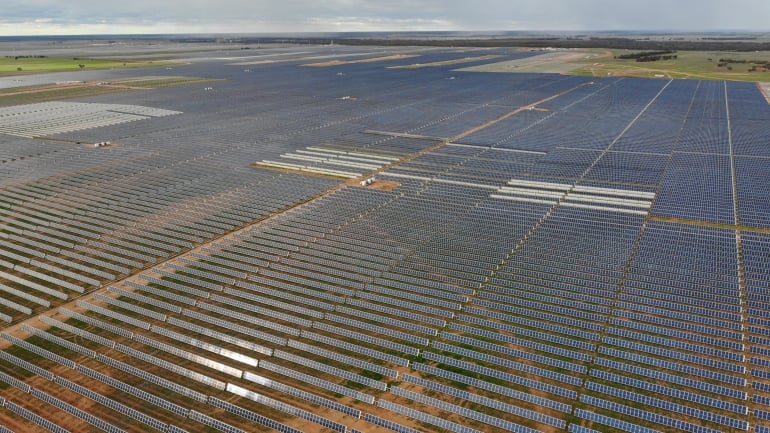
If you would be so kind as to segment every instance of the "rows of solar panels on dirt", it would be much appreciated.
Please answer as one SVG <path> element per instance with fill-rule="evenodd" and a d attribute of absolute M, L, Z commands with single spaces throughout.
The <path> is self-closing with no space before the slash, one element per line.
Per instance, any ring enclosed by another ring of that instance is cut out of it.
<path fill-rule="evenodd" d="M 130 305 L 100 296 L 77 303 L 85 314 L 62 313 L 98 327 L 100 336 L 88 339 L 88 350 L 76 348 L 78 353 L 102 353 L 106 346 L 162 367 L 202 384 L 195 388 L 209 394 L 208 401 L 224 392 L 261 393 L 254 383 L 286 394 L 282 396 L 321 403 L 344 414 L 351 423 L 361 415 L 352 406 L 332 402 L 335 393 L 370 405 L 389 388 L 386 381 L 400 378 L 399 369 L 408 366 L 440 331 L 479 284 L 476 272 L 468 273 L 471 266 L 440 252 L 441 239 L 431 242 L 427 230 L 448 235 L 440 226 L 427 220 L 420 224 L 421 237 L 397 236 L 385 246 L 374 241 L 385 233 L 371 233 L 373 225 L 397 233 L 383 206 L 397 213 L 405 211 L 392 205 L 400 198 L 397 194 L 348 189 L 218 243 L 174 267 L 175 273 L 154 269 L 125 287 L 142 296 L 132 296 Z M 429 216 L 435 202 L 409 199 L 407 209 Z M 506 403 L 526 418 L 544 419 L 561 426 L 564 422 L 539 415 L 535 411 Z M 424 270 L 429 263 L 439 264 L 455 277 L 431 277 Z M 159 349 L 167 361 L 174 357 L 173 367 L 146 354 Z M 511 423 L 494 415 L 482 419 L 495 424 Z M 291 384 L 297 381 L 314 392 L 298 392 Z M 497 406 L 496 400 L 486 397 L 479 399 L 483 404 Z M 297 414 L 290 406 L 278 405 L 281 411 Z M 323 221 L 336 208 L 334 223 Z M 533 400 L 520 392 L 511 394 L 526 401 Z M 462 235 L 462 226 L 457 222 L 455 236 Z M 421 239 L 422 251 L 411 251 Z M 106 323 L 119 323 L 120 331 Z M 200 277 L 200 271 L 210 274 L 211 278 Z M 262 404 L 269 400 L 253 399 Z"/>
<path fill-rule="evenodd" d="M 157 367 L 168 369 L 163 387 L 177 388 L 190 379 L 202 402 L 184 409 L 192 422 L 214 421 L 190 415 L 223 400 L 220 396 L 234 393 L 266 406 L 341 431 L 346 424 L 360 426 L 359 415 L 381 426 L 383 417 L 355 407 L 365 403 L 440 426 L 462 429 L 466 419 L 523 432 L 540 424 L 563 428 L 587 374 L 582 402 L 592 407 L 575 412 L 582 418 L 597 422 L 626 423 L 600 414 L 602 409 L 622 408 L 623 400 L 644 397 L 625 388 L 654 389 L 658 397 L 644 401 L 664 409 L 690 412 L 740 426 L 746 410 L 744 385 L 721 370 L 740 371 L 741 342 L 730 343 L 730 325 L 720 332 L 698 308 L 707 306 L 711 295 L 678 304 L 655 302 L 658 293 L 676 292 L 678 285 L 699 280 L 676 269 L 691 269 L 707 257 L 722 258 L 734 247 L 735 237 L 726 232 L 720 239 L 727 252 L 717 250 L 713 242 L 694 241 L 706 255 L 688 246 L 666 258 L 650 257 L 643 252 L 661 250 L 645 238 L 668 244 L 666 226 L 646 228 L 634 259 L 634 271 L 619 294 L 611 324 L 600 337 L 614 295 L 639 231 L 641 218 L 605 211 L 558 208 L 519 249 L 512 245 L 547 211 L 545 206 L 531 208 L 529 220 L 494 219 L 490 209 L 502 210 L 511 201 L 489 198 L 484 188 L 437 183 L 418 188 L 423 199 L 351 188 L 297 209 L 170 265 L 147 272 L 129 286 L 131 303 L 124 305 L 99 297 L 78 304 L 85 314 L 61 313 L 94 326 L 79 348 L 63 340 L 48 340 L 103 362 L 101 376 L 114 364 L 135 372 Z M 647 283 L 642 271 L 651 258 L 677 264 L 663 282 Z M 435 208 L 447 193 L 469 202 L 452 216 L 420 211 Z M 316 416 L 296 406 L 312 402 L 344 415 L 338 421 Z M 585 245 L 579 232 L 569 246 L 557 230 L 568 220 L 573 230 L 590 234 L 596 242 Z M 117 389 L 159 404 L 151 391 L 126 387 L 116 380 Z M 735 270 L 707 264 L 706 269 L 734 285 Z M 501 247 L 470 251 L 479 239 L 501 242 Z M 265 413 L 244 403 L 230 407 L 235 414 Z M 391 386 L 386 378 L 404 380 L 426 393 Z M 482 412 L 459 408 L 463 400 L 489 407 Z M 463 248 L 458 242 L 472 225 L 475 240 Z M 131 357 L 116 359 L 99 354 L 112 347 Z M 657 379 L 693 388 L 684 392 L 648 380 Z M 449 420 L 431 415 L 437 408 L 464 418 Z M 419 217 L 407 225 L 394 215 L 407 211 Z M 617 226 L 627 227 L 625 243 L 619 243 Z M 136 419 L 157 419 L 154 407 Z M 489 280 L 476 278 L 486 261 Z M 284 425 L 273 416 L 262 425 Z M 455 251 L 440 247 L 454 238 Z M 559 242 L 562 253 L 555 257 L 553 241 Z M 435 218 L 454 222 L 449 226 L 435 224 Z M 126 300 L 127 291 L 109 290 Z M 258 397 L 278 390 L 281 397 Z M 65 358 L 77 359 L 77 354 L 64 350 Z M 499 232 L 516 233 L 520 235 L 505 239 Z M 547 251 L 548 267 L 538 265 Z M 682 404 L 666 400 L 669 396 L 686 401 Z M 146 355 L 159 349 L 160 358 Z M 71 333 L 65 325 L 46 320 Z M 69 368 L 85 372 L 79 363 Z M 294 404 L 276 402 L 297 399 Z"/>
<path fill-rule="evenodd" d="M 178 114 L 177 111 L 130 105 L 65 102 L 46 102 L 34 104 L 0 108 L 0 133 L 28 138 L 41 137 L 68 132 L 136 121 L 156 117 L 161 117 Z"/>
<path fill-rule="evenodd" d="M 293 211 L 215 245 L 171 268 L 176 274 L 157 268 L 142 278 L 146 282 L 132 285 L 135 304 L 105 309 L 87 301 L 78 305 L 90 311 L 78 320 L 118 322 L 120 334 L 101 324 L 110 340 L 99 345 L 119 348 L 118 338 L 129 338 L 135 350 L 121 349 L 141 359 L 153 348 L 172 355 L 175 367 L 154 358 L 150 362 L 205 385 L 200 392 L 209 393 L 206 401 L 218 401 L 215 392 L 258 393 L 253 383 L 311 401 L 322 401 L 329 408 L 334 394 L 399 413 L 434 424 L 459 428 L 464 424 L 429 415 L 438 408 L 493 426 L 507 426 L 521 432 L 532 422 L 565 428 L 564 414 L 571 412 L 585 375 L 590 373 L 587 389 L 623 399 L 634 393 L 614 395 L 613 386 L 601 385 L 605 379 L 644 389 L 646 381 L 628 379 L 629 374 L 652 374 L 657 370 L 637 368 L 614 359 L 655 362 L 648 351 L 667 340 L 624 329 L 626 320 L 620 320 L 600 339 L 601 323 L 616 288 L 639 231 L 642 219 L 617 213 L 560 208 L 518 249 L 511 243 L 545 214 L 545 207 L 534 208 L 529 221 L 494 220 L 488 210 L 481 214 L 472 203 L 497 202 L 497 212 L 509 201 L 489 198 L 484 188 L 437 183 L 419 189 L 423 199 L 351 188 Z M 699 404 L 743 414 L 740 385 L 720 386 L 687 378 L 692 373 L 722 377 L 683 352 L 679 382 L 696 387 L 696 392 L 671 394 Z M 600 240 L 603 226 L 606 240 L 586 245 L 577 234 L 574 245 L 566 246 L 558 231 L 564 221 L 584 221 L 583 231 Z M 452 216 L 419 211 L 433 208 L 450 193 L 469 202 Z M 438 393 L 441 398 L 390 387 L 384 378 L 400 379 L 404 367 L 411 367 L 404 381 Z M 463 234 L 475 221 L 474 242 L 451 252 L 439 246 Z M 616 313 L 642 311 L 654 324 L 660 316 L 646 315 L 646 304 L 633 294 Z M 472 401 L 503 412 L 497 415 L 460 409 L 454 401 Z M 554 252 L 553 240 L 560 242 L 560 260 L 551 255 L 545 272 L 533 252 Z M 487 242 L 483 251 L 468 251 L 480 238 L 502 242 L 497 255 Z M 349 404 L 334 408 L 353 424 L 361 413 Z M 610 399 L 584 396 L 581 402 L 612 407 Z M 489 284 L 477 278 L 480 262 L 488 261 Z M 295 380 L 314 390 L 308 396 L 291 390 Z M 417 223 L 404 224 L 394 215 L 408 210 Z M 587 419 L 605 420 L 592 409 L 577 412 Z M 617 225 L 628 227 L 625 244 L 619 243 Z M 512 240 L 498 234 L 518 227 L 519 235 Z M 435 224 L 435 218 L 455 222 L 448 227 Z M 676 360 L 677 350 L 657 348 Z M 672 347 L 684 351 L 697 346 L 682 344 Z M 400 397 L 420 404 L 398 405 Z M 673 380 L 679 375 L 662 373 L 663 379 Z M 478 391 L 469 393 L 462 384 L 473 385 Z M 478 231 L 478 221 L 486 221 L 486 230 Z M 666 386 L 654 388 L 666 397 Z M 644 263 L 641 251 L 634 263 Z M 599 345 L 600 358 L 591 356 Z M 703 243 L 704 252 L 714 245 Z M 333 422 L 323 417 L 316 423 Z"/>
<path fill-rule="evenodd" d="M 179 170 L 160 170 L 139 162 L 93 174 L 83 173 L 46 179 L 16 187 L 8 187 L 0 192 L 0 218 L 4 232 L 0 241 L 0 275 L 4 280 L 0 287 L 0 317 L 7 322 L 18 320 L 62 302 L 147 266 L 268 215 L 333 185 L 332 181 L 318 180 L 267 172 L 239 176 L 202 174 L 196 178 L 184 176 Z"/>
<path fill-rule="evenodd" d="M 0 338 L 1 411 L 22 426 L 35 424 L 52 431 L 133 430 L 241 432 L 263 427 L 279 431 L 574 431 L 764 431 L 770 417 L 770 353 L 767 292 L 768 250 L 761 175 L 768 165 L 760 143 L 768 109 L 750 86 L 738 83 L 533 76 L 497 78 L 460 73 L 451 81 L 445 68 L 409 71 L 357 65 L 345 70 L 367 76 L 308 73 L 307 68 L 271 67 L 269 76 L 285 81 L 249 82 L 264 98 L 238 88 L 238 79 L 216 88 L 230 101 L 216 114 L 172 116 L 174 133 L 198 121 L 198 129 L 166 135 L 159 129 L 126 140 L 127 146 L 96 155 L 93 164 L 71 162 L 72 171 L 28 182 L 17 181 L 2 190 L 2 311 L 13 321 L 54 308 Z M 444 146 L 390 167 L 379 178 L 399 185 L 391 191 L 343 186 L 332 180 L 246 168 L 258 160 L 310 155 L 314 166 L 385 155 L 403 158 L 494 119 L 500 120 Z M 236 117 L 212 129 L 225 136 L 211 148 L 203 120 Z M 238 102 L 265 104 L 257 117 L 239 114 Z M 250 120 L 265 138 L 255 141 L 244 130 Z M 567 93 L 539 105 L 532 103 L 562 92 Z M 223 234 L 271 215 L 239 232 Z M 102 283 L 106 290 L 80 296 Z M 356 92 L 360 100 L 335 99 Z M 195 100 L 202 113 L 208 104 Z"/>
<path fill-rule="evenodd" d="M 259 164 L 263 166 L 296 170 L 339 177 L 352 178 L 362 177 L 364 174 L 381 169 L 385 166 L 398 160 L 398 157 L 351 151 L 346 151 L 321 147 L 309 147 L 280 155 L 280 160 L 262 160 Z"/>

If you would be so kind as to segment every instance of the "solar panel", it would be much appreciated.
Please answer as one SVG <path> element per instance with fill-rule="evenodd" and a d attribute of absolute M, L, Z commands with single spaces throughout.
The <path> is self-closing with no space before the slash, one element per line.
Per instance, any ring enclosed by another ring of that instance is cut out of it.
<path fill-rule="evenodd" d="M 405 382 L 416 384 L 428 389 L 441 392 L 464 401 L 468 401 L 480 404 L 500 411 L 506 413 L 554 426 L 562 429 L 566 427 L 566 421 L 546 415 L 539 412 L 529 410 L 505 403 L 498 400 L 485 397 L 469 392 L 410 375 L 404 375 L 403 378 Z M 484 418 L 480 413 L 473 413 L 469 416 L 465 412 L 468 410 L 455 405 L 448 405 L 435 399 L 430 398 L 399 388 L 398 391 L 392 390 L 394 394 L 403 396 L 413 400 L 434 405 L 441 408 L 455 412 L 472 419 Z M 497 420 L 490 420 L 499 427 L 503 427 L 504 423 Z"/>
<path fill-rule="evenodd" d="M 115 410 L 120 413 L 150 426 L 159 430 L 165 430 L 166 424 L 159 421 L 154 418 L 111 399 L 80 385 L 57 376 L 54 380 L 57 384 L 61 385 L 96 402 Z"/>
<path fill-rule="evenodd" d="M 259 384 L 308 401 L 314 404 L 357 418 L 361 418 L 361 411 L 337 402 L 294 387 L 265 377 L 246 371 L 243 376 L 243 379 Z"/>
<path fill-rule="evenodd" d="M 462 433 L 481 433 L 479 430 L 473 429 L 448 420 L 409 408 L 386 400 L 380 399 L 378 402 L 378 406 L 384 409 L 405 415 L 411 418 L 446 429 L 453 432 Z M 375 421 L 378 420 L 370 418 Z"/>
<path fill-rule="evenodd" d="M 69 431 L 59 426 L 53 422 L 29 410 L 10 401 L 6 401 L 5 406 L 6 408 L 24 418 L 31 421 L 52 432 L 57 433 L 69 433 Z"/>
<path fill-rule="evenodd" d="M 329 374 L 370 387 L 383 391 L 387 390 L 387 384 L 383 382 L 376 380 L 342 369 L 335 367 L 303 357 L 281 350 L 276 350 L 272 353 L 274 357 L 283 359 Z"/>
<path fill-rule="evenodd" d="M 291 369 L 266 361 L 260 361 L 260 367 L 291 378 L 340 394 L 345 395 L 369 404 L 374 404 L 374 397 L 370 395 L 324 380 L 318 378 L 314 376 Z"/>

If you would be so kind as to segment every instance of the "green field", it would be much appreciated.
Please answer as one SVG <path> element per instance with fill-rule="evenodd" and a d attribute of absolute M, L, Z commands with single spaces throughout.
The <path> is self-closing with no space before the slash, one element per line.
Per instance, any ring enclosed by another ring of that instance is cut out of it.
<path fill-rule="evenodd" d="M 71 71 L 97 69 L 138 68 L 144 67 L 163 66 L 171 63 L 167 61 L 128 61 L 109 59 L 73 58 L 47 57 L 42 58 L 4 57 L 0 57 L 0 76 L 17 75 L 30 73 Z"/>
<path fill-rule="evenodd" d="M 770 61 L 770 52 L 718 52 L 684 51 L 676 52 L 676 59 L 647 62 L 637 62 L 632 59 L 626 60 L 613 58 L 615 56 L 631 53 L 630 51 L 617 50 L 615 51 L 605 50 L 603 56 L 575 62 L 576 68 L 570 73 L 591 76 L 619 76 L 708 79 L 759 82 L 770 81 L 770 72 L 760 67 L 755 71 L 749 71 L 755 65 L 750 61 Z M 730 63 L 720 66 L 720 59 L 731 59 L 748 63 Z"/>

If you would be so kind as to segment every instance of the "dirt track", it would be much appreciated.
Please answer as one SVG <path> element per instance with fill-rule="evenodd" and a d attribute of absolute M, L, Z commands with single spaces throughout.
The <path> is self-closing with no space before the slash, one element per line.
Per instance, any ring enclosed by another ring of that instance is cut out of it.
<path fill-rule="evenodd" d="M 322 62 L 306 64 L 301 66 L 316 67 L 326 67 L 362 63 L 367 63 L 384 61 L 405 59 L 415 57 L 418 55 L 398 54 L 393 55 L 380 57 L 369 58 L 354 60 L 341 61 L 335 60 L 326 62 Z"/>

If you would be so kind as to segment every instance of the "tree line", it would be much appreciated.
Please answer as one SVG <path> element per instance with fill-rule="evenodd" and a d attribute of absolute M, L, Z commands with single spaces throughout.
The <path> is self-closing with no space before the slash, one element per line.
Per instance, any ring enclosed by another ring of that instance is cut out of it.
<path fill-rule="evenodd" d="M 766 60 L 753 60 L 724 58 L 722 58 L 718 61 L 721 63 L 725 63 L 746 64 L 748 63 L 762 65 L 770 64 L 770 61 Z"/>
<path fill-rule="evenodd" d="M 7 55 L 4 57 L 9 59 L 12 58 L 15 60 L 24 59 L 30 59 L 47 58 L 47 56 L 43 55 L 18 55 L 14 56 Z"/>
<path fill-rule="evenodd" d="M 741 59 L 724 58 L 720 58 L 717 67 L 725 67 L 729 70 L 732 70 L 732 66 L 729 64 L 748 64 L 752 66 L 747 70 L 750 72 L 765 72 L 770 71 L 770 60 L 763 60 Z"/>
<path fill-rule="evenodd" d="M 629 53 L 616 56 L 614 58 L 618 59 L 627 60 L 636 60 L 636 62 L 651 62 L 663 60 L 669 60 L 678 58 L 676 51 L 666 50 L 660 51 L 645 51 L 633 53 Z"/>
<path fill-rule="evenodd" d="M 501 37 L 485 39 L 468 39 L 445 37 L 420 38 L 410 35 L 398 36 L 393 38 L 363 37 L 334 37 L 333 43 L 341 45 L 368 46 L 424 46 L 447 47 L 519 47 L 535 49 L 556 48 L 594 48 L 641 51 L 734 51 L 739 52 L 770 51 L 770 42 L 753 41 L 747 38 L 737 40 L 733 37 L 729 40 L 713 38 L 702 38 L 698 40 L 663 40 L 639 39 L 620 37 L 559 37 L 553 36 L 531 37 Z M 330 45 L 332 40 L 328 38 L 256 37 L 234 37 L 226 41 L 230 43 L 248 44 L 269 43 Z M 208 38 L 203 37 L 192 39 L 180 39 L 179 42 L 209 42 L 214 43 L 222 41 L 214 37 Z"/>
<path fill-rule="evenodd" d="M 462 47 L 520 47 L 536 49 L 553 48 L 597 48 L 623 50 L 676 51 L 735 51 L 739 52 L 770 51 L 770 42 L 728 41 L 696 40 L 641 40 L 626 38 L 590 38 L 586 39 L 566 38 L 552 38 L 505 38 L 483 39 L 363 39 L 350 38 L 333 40 L 335 44 L 346 45 L 414 46 Z M 321 44 L 329 44 L 329 39 L 312 41 Z"/>

